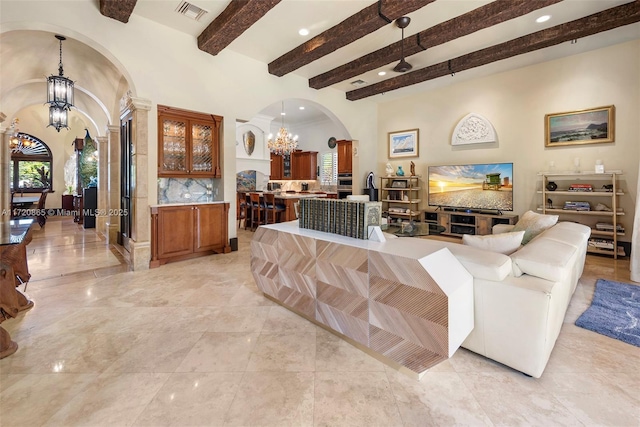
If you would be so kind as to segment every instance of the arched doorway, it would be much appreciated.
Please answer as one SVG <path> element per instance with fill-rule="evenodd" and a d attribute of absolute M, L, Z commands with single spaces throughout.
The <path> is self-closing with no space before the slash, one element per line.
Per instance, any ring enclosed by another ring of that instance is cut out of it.
<path fill-rule="evenodd" d="M 21 130 L 46 141 L 51 149 L 53 160 L 51 177 L 54 188 L 64 188 L 63 165 L 73 152 L 72 141 L 85 135 L 85 129 L 89 129 L 100 151 L 98 178 L 98 208 L 104 211 L 118 212 L 120 207 L 120 121 L 121 109 L 126 109 L 132 105 L 128 100 L 134 99 L 135 88 L 127 71 L 115 57 L 98 43 L 79 33 L 68 34 L 68 30 L 60 28 L 58 33 L 17 28 L 21 24 L 16 24 L 0 33 L 0 51 L 3 61 L 0 77 L 3 83 L 0 118 L 8 123 L 16 117 L 20 117 Z M 52 128 L 47 128 L 46 87 L 45 74 L 57 71 L 59 47 L 55 34 L 64 35 L 64 65 L 65 75 L 76 82 L 74 107 L 69 114 L 69 129 L 63 129 L 59 132 Z M 141 250 L 135 265 L 140 268 L 148 268 L 149 222 L 142 216 L 132 216 L 131 234 L 135 236 L 138 229 Z M 116 235 L 120 228 L 120 215 L 101 218 L 98 224 L 100 233 L 110 237 L 109 241 L 116 244 Z M 10 197 L 9 170 L 3 170 L 0 185 L 2 189 L 1 203 L 3 208 L 8 207 Z M 149 102 L 141 101 L 133 119 L 140 122 L 134 127 L 146 132 L 148 108 L 144 108 Z M 47 206 L 54 209 L 61 206 L 61 199 L 56 196 L 47 199 Z M 146 167 L 131 166 L 133 170 L 142 171 L 146 176 L 137 176 L 138 182 L 147 181 Z M 0 161 L 6 164 L 11 157 L 7 147 L 0 153 Z M 141 198 L 144 210 L 148 205 L 147 193 Z M 5 128 L 5 140 L 7 144 L 11 132 Z M 134 214 L 136 202 L 134 197 L 130 214 Z M 147 163 L 146 157 L 137 160 Z M 42 60 L 33 61 L 36 56 Z M 147 144 L 146 136 L 142 143 Z"/>

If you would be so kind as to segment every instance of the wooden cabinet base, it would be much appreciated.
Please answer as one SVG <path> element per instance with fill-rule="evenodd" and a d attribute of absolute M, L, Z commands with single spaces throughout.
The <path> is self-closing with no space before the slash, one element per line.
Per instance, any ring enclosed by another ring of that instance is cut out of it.
<path fill-rule="evenodd" d="M 503 214 L 477 213 L 461 211 L 436 211 L 430 210 L 424 212 L 423 222 L 439 225 L 445 228 L 443 235 L 461 236 L 465 234 L 474 235 L 487 235 L 492 234 L 492 229 L 495 224 L 506 224 L 515 225 L 518 220 L 518 216 L 513 214 Z"/>
<path fill-rule="evenodd" d="M 211 204 L 186 205 L 159 207 L 151 207 L 151 259 L 149 267 L 153 268 L 171 262 L 219 253 L 227 253 L 231 252 L 228 236 L 228 219 L 229 203 L 215 203 Z"/>
<path fill-rule="evenodd" d="M 226 246 L 221 250 L 212 250 L 194 253 L 178 256 L 159 259 L 155 260 L 151 260 L 149 267 L 152 268 L 158 267 L 167 263 L 170 262 L 180 261 L 195 258 L 212 255 L 215 254 L 228 253 L 232 252 L 230 246 Z"/>

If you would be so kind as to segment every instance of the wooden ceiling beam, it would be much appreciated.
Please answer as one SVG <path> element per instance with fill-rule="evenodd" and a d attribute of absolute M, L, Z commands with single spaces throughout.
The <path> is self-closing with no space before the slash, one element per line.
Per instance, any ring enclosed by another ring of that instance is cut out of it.
<path fill-rule="evenodd" d="M 99 7 L 100 13 L 104 16 L 117 20 L 124 23 L 127 23 L 132 13 L 137 2 L 137 0 L 99 0 Z"/>
<path fill-rule="evenodd" d="M 266 14 L 270 10 L 278 4 L 281 0 L 232 0 L 222 13 L 215 18 L 197 38 L 198 48 L 212 55 L 216 55 Z"/>
<path fill-rule="evenodd" d="M 405 58 L 428 49 L 492 26 L 522 16 L 539 9 L 557 3 L 563 0 L 497 0 L 415 34 L 405 39 L 404 52 Z M 357 76 L 386 65 L 400 60 L 402 52 L 402 40 L 394 43 L 310 79 L 309 86 L 316 89 L 321 89 Z"/>
<path fill-rule="evenodd" d="M 422 8 L 435 0 L 378 0 L 377 2 L 363 9 L 336 25 L 295 48 L 268 64 L 269 73 L 280 77 L 314 61 L 371 33 L 394 21 L 398 18 Z"/>
<path fill-rule="evenodd" d="M 374 84 L 347 92 L 346 97 L 350 100 L 357 100 L 416 84 L 454 73 L 459 72 L 516 56 L 613 29 L 640 21 L 640 0 L 632 2 L 616 7 L 576 20 L 527 35 L 446 61 L 411 72 Z"/>

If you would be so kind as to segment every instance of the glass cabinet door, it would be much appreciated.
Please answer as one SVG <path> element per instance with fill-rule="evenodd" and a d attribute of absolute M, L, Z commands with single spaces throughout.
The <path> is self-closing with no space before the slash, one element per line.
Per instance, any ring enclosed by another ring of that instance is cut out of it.
<path fill-rule="evenodd" d="M 213 156 L 213 130 L 211 125 L 193 122 L 191 124 L 191 159 L 190 174 L 203 174 L 210 175 L 214 171 Z"/>
<path fill-rule="evenodd" d="M 160 154 L 160 172 L 164 172 L 174 174 L 188 173 L 187 143 L 186 134 L 186 121 L 166 118 L 162 120 L 162 148 Z"/>

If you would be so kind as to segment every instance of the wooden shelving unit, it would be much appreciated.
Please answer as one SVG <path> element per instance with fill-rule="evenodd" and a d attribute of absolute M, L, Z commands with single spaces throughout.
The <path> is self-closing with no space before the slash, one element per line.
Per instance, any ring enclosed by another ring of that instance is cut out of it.
<path fill-rule="evenodd" d="M 381 201 L 383 204 L 383 214 L 387 214 L 390 221 L 399 219 L 403 221 L 421 220 L 421 211 L 419 207 L 421 200 L 419 197 L 420 185 L 420 176 L 395 176 L 389 176 L 381 177 Z"/>
<path fill-rule="evenodd" d="M 539 172 L 541 188 L 537 192 L 541 197 L 541 206 L 538 210 L 546 214 L 556 214 L 587 225 L 591 227 L 591 236 L 588 249 L 588 253 L 605 254 L 615 258 L 626 255 L 622 246 L 618 246 L 618 237 L 624 235 L 624 231 L 618 231 L 620 226 L 619 219 L 625 213 L 618 208 L 618 198 L 624 195 L 623 191 L 618 188 L 618 177 L 623 171 L 601 173 L 573 172 L 558 173 L 544 172 Z M 575 201 L 588 202 L 591 210 L 580 210 L 564 209 L 565 201 Z M 592 191 L 568 191 L 571 184 L 582 184 L 591 185 Z M 611 227 L 611 231 L 595 228 L 599 218 L 604 219 Z M 546 187 L 550 181 L 556 183 L 557 189 L 552 191 Z M 595 210 L 599 203 L 607 206 L 610 210 Z M 605 185 L 610 186 L 610 191 L 603 189 Z M 600 247 L 595 245 L 609 246 L 611 247 Z M 548 200 L 553 201 L 549 205 Z"/>

